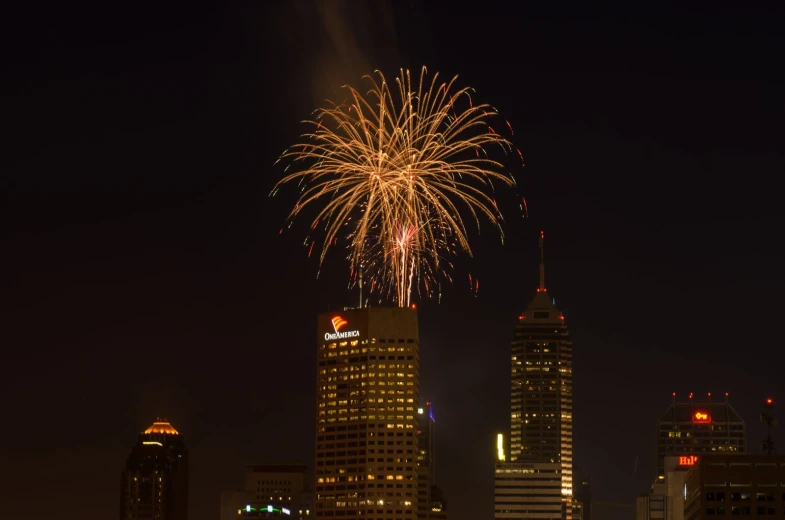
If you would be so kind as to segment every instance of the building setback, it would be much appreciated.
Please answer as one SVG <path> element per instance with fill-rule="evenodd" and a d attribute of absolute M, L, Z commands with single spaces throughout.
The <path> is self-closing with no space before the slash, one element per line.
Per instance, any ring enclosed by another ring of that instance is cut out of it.
<path fill-rule="evenodd" d="M 140 434 L 126 462 L 125 470 L 121 473 L 121 491 L 120 520 L 188 520 L 188 453 L 182 437 L 176 429 L 164 419 L 158 419 L 148 428 Z"/>
<path fill-rule="evenodd" d="M 319 315 L 317 326 L 317 414 L 314 515 L 319 519 L 346 520 L 360 518 L 399 520 L 416 519 L 418 508 L 418 452 L 419 448 L 417 408 L 419 401 L 419 337 L 416 311 L 408 308 L 379 308 L 352 309 Z"/>

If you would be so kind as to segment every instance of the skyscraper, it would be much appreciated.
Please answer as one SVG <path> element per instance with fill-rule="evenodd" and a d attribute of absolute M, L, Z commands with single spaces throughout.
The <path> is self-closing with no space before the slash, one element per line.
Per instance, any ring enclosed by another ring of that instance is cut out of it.
<path fill-rule="evenodd" d="M 746 449 L 746 428 L 743 420 L 731 405 L 727 393 L 722 401 L 712 401 L 710 392 L 705 401 L 698 401 L 691 393 L 686 401 L 678 401 L 674 392 L 672 403 L 656 424 L 657 436 L 656 458 L 658 471 L 657 477 L 662 479 L 664 475 L 664 460 L 666 456 L 674 456 L 716 452 L 743 453 Z"/>
<path fill-rule="evenodd" d="M 187 520 L 188 516 L 188 453 L 181 435 L 164 419 L 157 419 L 152 425 L 139 435 L 137 443 L 133 447 L 121 477 L 121 497 L 120 520 Z"/>
<path fill-rule="evenodd" d="M 418 428 L 419 445 L 418 460 L 418 520 L 445 520 L 447 516 L 446 503 L 441 490 L 436 484 L 436 423 L 432 403 L 428 401 L 421 405 L 417 410 L 419 423 Z"/>
<path fill-rule="evenodd" d="M 363 308 L 319 315 L 317 326 L 317 416 L 315 482 L 315 517 L 336 520 L 354 520 L 358 517 L 391 520 L 415 519 L 418 508 L 417 490 L 418 466 L 417 408 L 419 400 L 419 337 L 416 311 L 408 308 Z"/>
<path fill-rule="evenodd" d="M 495 518 L 532 518 L 554 520 L 571 517 L 572 489 L 572 346 L 564 318 L 547 291 L 544 277 L 543 244 L 544 236 L 540 235 L 540 283 L 535 295 L 524 312 L 519 317 L 511 350 L 511 423 L 509 457 L 499 461 L 496 469 Z"/>

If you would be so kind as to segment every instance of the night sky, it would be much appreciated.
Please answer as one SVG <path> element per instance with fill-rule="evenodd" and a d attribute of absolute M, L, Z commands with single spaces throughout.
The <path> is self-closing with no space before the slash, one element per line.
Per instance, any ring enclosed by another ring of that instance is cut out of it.
<path fill-rule="evenodd" d="M 509 428 L 509 346 L 517 316 L 532 297 L 538 280 L 537 235 L 546 232 L 547 287 L 566 317 L 574 342 L 575 460 L 592 478 L 595 501 L 630 505 L 650 484 L 654 469 L 654 423 L 671 401 L 671 392 L 726 393 L 748 424 L 748 450 L 760 450 L 759 403 L 767 394 L 784 399 L 782 340 L 778 332 L 784 309 L 782 177 L 784 170 L 783 4 L 713 3 L 698 7 L 581 4 L 522 8 L 484 2 L 366 4 L 257 2 L 209 8 L 135 4 L 30 6 L 3 17 L 3 138 L 1 201 L 2 276 L 0 518 L 116 519 L 119 507 L 120 473 L 138 432 L 163 415 L 186 436 L 191 458 L 191 520 L 217 519 L 221 490 L 240 487 L 244 463 L 313 463 L 315 392 L 315 314 L 355 303 L 356 293 L 346 290 L 347 266 L 335 254 L 317 280 L 318 262 L 301 246 L 307 223 L 278 235 L 295 195 L 291 190 L 269 200 L 268 193 L 283 171 L 272 164 L 284 148 L 298 139 L 301 120 L 341 86 L 379 68 L 392 77 L 400 66 L 458 75 L 511 121 L 528 166 L 518 175 L 531 215 L 508 211 L 504 246 L 492 231 L 475 238 L 476 258 L 465 264 L 480 281 L 479 296 L 472 296 L 464 273 L 440 303 L 420 302 L 422 396 L 436 403 L 438 481 L 444 487 L 452 520 L 492 519 L 494 435 Z M 594 515 L 602 520 L 632 519 L 634 510 L 596 503 Z"/>

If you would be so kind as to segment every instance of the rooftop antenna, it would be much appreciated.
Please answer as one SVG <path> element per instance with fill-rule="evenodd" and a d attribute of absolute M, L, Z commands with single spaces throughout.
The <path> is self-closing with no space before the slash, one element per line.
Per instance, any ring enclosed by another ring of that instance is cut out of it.
<path fill-rule="evenodd" d="M 773 414 L 773 410 L 775 406 L 774 400 L 770 397 L 765 399 L 764 404 L 765 411 L 760 415 L 761 421 L 765 423 L 767 427 L 767 439 L 761 443 L 764 450 L 770 456 L 776 453 L 775 444 L 772 438 L 772 429 L 777 426 L 777 421 Z"/>
<path fill-rule="evenodd" d="M 539 240 L 540 258 L 539 270 L 540 276 L 539 288 L 539 292 L 545 292 L 545 275 L 544 252 L 544 231 L 541 231 Z"/>
<path fill-rule="evenodd" d="M 360 264 L 359 273 L 359 308 L 363 308 L 363 295 L 362 286 L 363 288 L 362 281 L 362 264 Z"/>

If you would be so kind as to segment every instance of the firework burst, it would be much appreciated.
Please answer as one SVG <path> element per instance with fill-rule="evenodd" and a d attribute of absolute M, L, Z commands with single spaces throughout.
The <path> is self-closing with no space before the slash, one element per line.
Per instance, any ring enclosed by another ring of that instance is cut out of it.
<path fill-rule="evenodd" d="M 288 163 L 285 177 L 276 184 L 272 196 L 286 183 L 297 183 L 301 194 L 289 217 L 290 222 L 308 206 L 318 207 L 309 231 L 324 235 L 319 254 L 322 263 L 329 249 L 345 239 L 351 270 L 351 283 L 364 280 L 380 298 L 391 298 L 400 306 L 409 306 L 413 290 L 430 297 L 438 291 L 443 278 L 450 280 L 450 257 L 461 251 L 472 254 L 467 231 L 467 221 L 479 228 L 482 219 L 497 227 L 503 240 L 502 217 L 494 197 L 494 181 L 506 186 L 515 185 L 512 176 L 504 173 L 502 161 L 492 158 L 496 155 L 522 157 L 509 140 L 496 132 L 491 124 L 499 116 L 493 106 L 473 103 L 470 87 L 456 88 L 457 77 L 440 83 L 438 72 L 428 84 L 425 66 L 414 83 L 411 72 L 402 70 L 392 89 L 380 72 L 362 78 L 370 83 L 365 95 L 347 84 L 345 100 L 317 110 L 302 143 L 288 148 L 279 159 Z M 309 233 L 305 243 L 313 250 L 314 242 Z M 513 129 L 506 120 L 497 127 Z"/>

